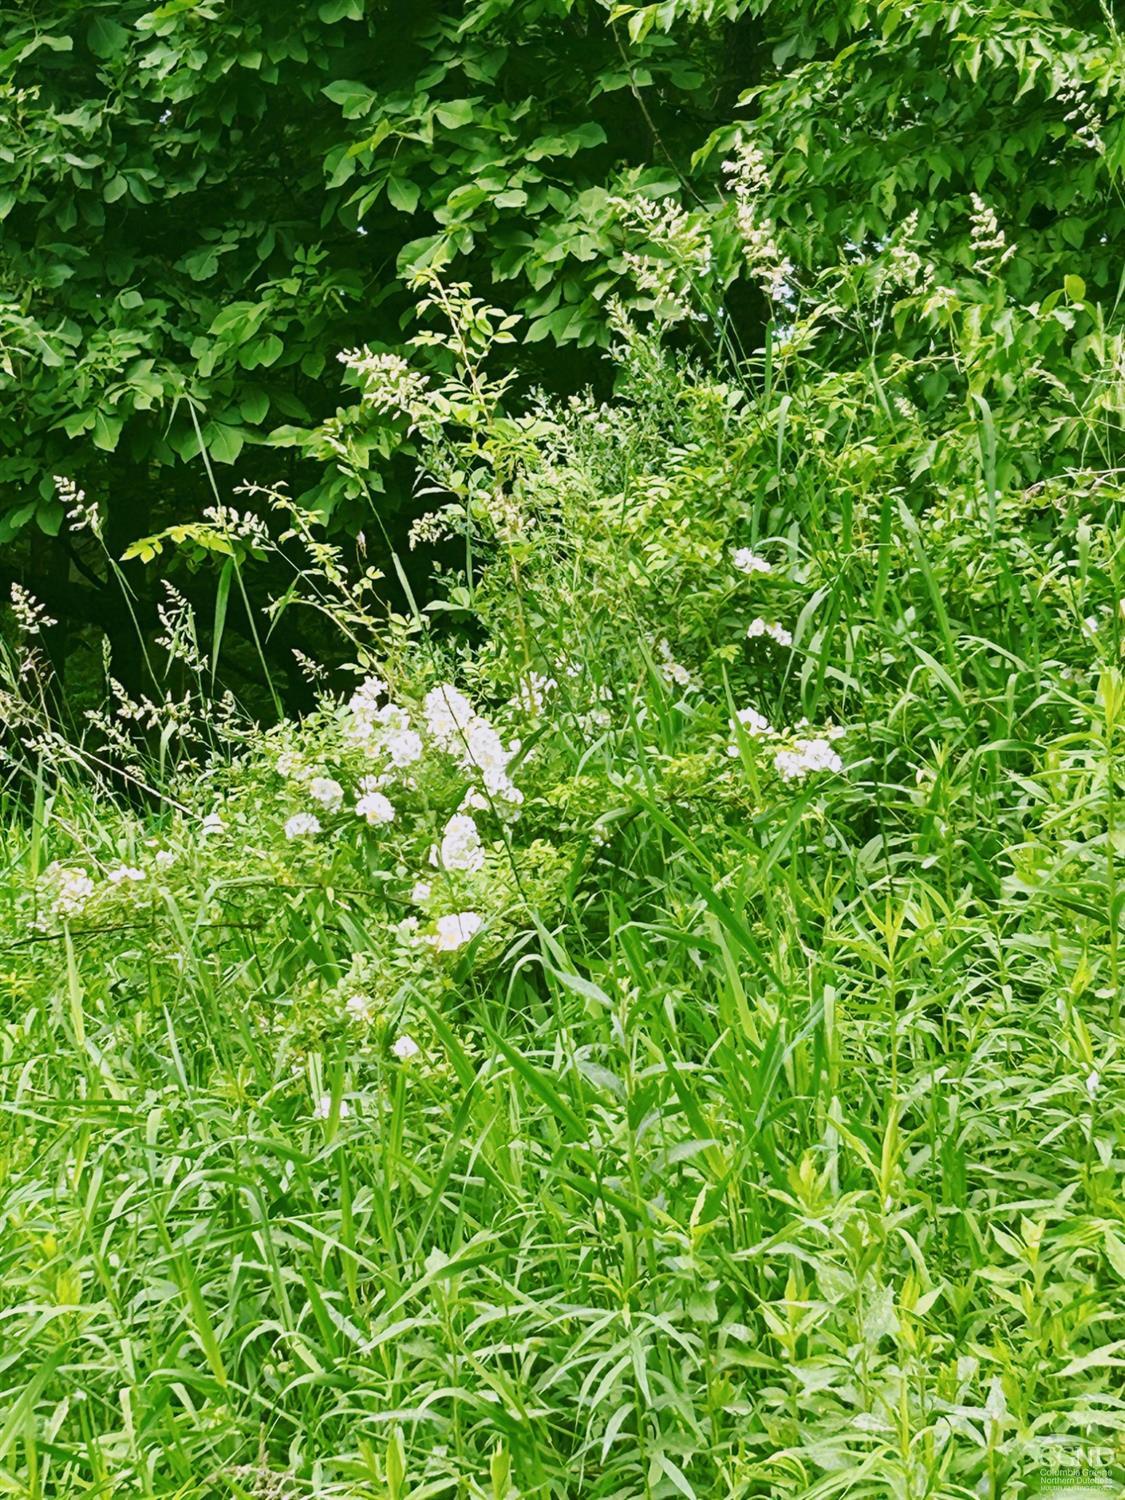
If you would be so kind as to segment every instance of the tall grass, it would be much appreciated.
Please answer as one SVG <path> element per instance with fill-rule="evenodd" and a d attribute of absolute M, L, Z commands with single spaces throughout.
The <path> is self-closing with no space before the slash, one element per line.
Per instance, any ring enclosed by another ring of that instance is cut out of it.
<path fill-rule="evenodd" d="M 939 480 L 918 465 L 941 431 L 893 408 L 875 363 L 845 386 L 802 354 L 716 379 L 631 336 L 618 401 L 507 418 L 481 397 L 467 437 L 445 424 L 428 431 L 430 465 L 471 545 L 473 576 L 449 580 L 442 609 L 390 619 L 365 595 L 337 608 L 395 687 L 456 681 L 522 742 L 511 771 L 526 797 L 519 820 L 495 824 L 473 895 L 486 926 L 469 946 L 441 955 L 397 927 L 441 821 L 430 802 L 376 834 L 355 819 L 310 841 L 282 836 L 298 792 L 277 757 L 344 769 L 339 695 L 303 725 L 236 729 L 165 771 L 155 812 L 130 812 L 91 756 L 66 755 L 26 708 L 8 783 L 4 849 L 0 1138 L 0 1491 L 18 1496 L 662 1497 L 781 1496 L 1011 1497 L 1034 1492 L 1039 1470 L 1086 1458 L 1106 1474 L 1124 1439 L 1121 979 L 1122 487 L 1115 471 L 1064 474 L 1037 488 L 999 484 L 1003 435 L 946 455 Z M 737 723 L 749 704 L 776 726 L 839 724 L 843 770 L 779 777 L 772 744 Z M 50 864 L 89 871 L 95 894 L 74 914 L 60 909 Z M 313 550 L 304 576 L 338 601 L 337 561 Z M 746 633 L 755 616 L 790 629 L 791 648 Z M 772 573 L 740 573 L 730 559 L 743 546 L 770 560 Z M 525 695 L 530 672 L 553 679 L 537 708 Z"/>

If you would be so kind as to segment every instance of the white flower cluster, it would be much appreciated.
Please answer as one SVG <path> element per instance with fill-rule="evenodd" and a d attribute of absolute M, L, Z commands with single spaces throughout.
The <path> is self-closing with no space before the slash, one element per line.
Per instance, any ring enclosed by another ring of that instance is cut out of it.
<path fill-rule="evenodd" d="M 96 502 L 87 502 L 85 494 L 72 480 L 64 476 L 55 475 L 54 480 L 57 497 L 66 509 L 67 518 L 75 531 L 87 529 L 96 537 L 100 538 L 102 529 L 101 517 Z"/>
<path fill-rule="evenodd" d="M 778 732 L 764 716 L 752 706 L 737 711 L 736 719 L 740 732 L 755 739 L 776 741 L 773 751 L 774 770 L 786 781 L 802 780 L 810 774 L 822 771 L 843 772 L 843 762 L 831 743 L 845 733 L 843 728 L 834 725 L 819 736 L 799 737 L 795 731 Z M 740 754 L 738 743 L 727 746 L 727 755 L 735 759 Z M 807 728 L 807 722 L 803 720 L 798 729 Z"/>
<path fill-rule="evenodd" d="M 315 776 L 308 783 L 307 789 L 312 799 L 318 803 L 329 813 L 335 813 L 340 809 L 344 796 L 344 789 L 338 781 L 329 777 Z"/>
<path fill-rule="evenodd" d="M 657 649 L 660 659 L 658 666 L 661 675 L 667 683 L 687 690 L 697 687 L 696 679 L 691 672 L 674 658 L 669 642 L 662 638 L 657 643 Z"/>
<path fill-rule="evenodd" d="M 477 872 L 483 867 L 485 856 L 475 820 L 466 813 L 458 813 L 451 817 L 445 827 L 440 847 L 431 850 L 431 863 L 447 871 Z"/>
<path fill-rule="evenodd" d="M 778 748 L 774 755 L 774 767 L 784 780 L 801 780 L 812 773 L 823 771 L 842 772 L 843 764 L 839 755 L 833 748 L 829 739 L 824 737 L 795 740 L 791 746 Z"/>
<path fill-rule="evenodd" d="M 260 549 L 269 547 L 271 543 L 269 531 L 263 519 L 255 513 L 248 510 L 241 512 L 227 505 L 209 506 L 203 510 L 203 518 L 224 535 L 232 539 L 244 541 Z"/>
<path fill-rule="evenodd" d="M 991 261 L 994 255 L 999 255 L 998 266 L 1002 265 L 1016 253 L 1016 245 L 1008 246 L 1005 235 L 1000 228 L 995 211 L 974 191 L 970 196 L 972 207 L 970 218 L 970 241 L 972 252 L 978 261 L 985 264 Z"/>
<path fill-rule="evenodd" d="M 735 199 L 737 222 L 751 270 L 766 296 L 772 301 L 790 304 L 794 301 L 792 282 L 794 269 L 791 261 L 783 255 L 777 242 L 775 225 L 763 207 L 762 202 L 770 185 L 769 171 L 762 150 L 745 140 L 739 146 L 734 157 L 722 164 L 728 187 Z"/>
<path fill-rule="evenodd" d="M 380 705 L 380 700 L 387 691 L 386 684 L 372 675 L 366 679 L 350 698 L 344 732 L 346 741 L 363 748 L 373 757 L 383 757 L 387 768 L 403 769 L 413 764 L 421 758 L 424 746 L 421 737 L 412 727 L 408 713 L 398 705 L 390 702 Z"/>
<path fill-rule="evenodd" d="M 531 717 L 538 717 L 542 714 L 547 696 L 557 685 L 556 680 L 533 670 L 518 684 L 516 696 L 519 707 Z"/>
<path fill-rule="evenodd" d="M 713 268 L 713 254 L 709 226 L 705 217 L 690 214 L 671 198 L 660 203 L 639 195 L 634 198 L 615 197 L 609 200 L 609 206 L 616 210 L 623 224 L 643 238 L 656 254 L 625 251 L 623 259 L 639 291 L 653 299 L 658 314 L 669 322 L 700 315 L 693 312 L 692 295 L 699 284 L 708 281 Z"/>
<path fill-rule="evenodd" d="M 505 748 L 495 728 L 476 711 L 467 697 L 450 684 L 443 684 L 429 691 L 424 699 L 423 708 L 427 729 L 438 747 L 453 757 L 465 770 L 479 772 L 487 797 L 517 807 L 523 800 L 523 795 L 510 779 L 507 768 L 519 745 Z M 468 797 L 472 806 L 489 806 L 488 801 L 471 792 Z"/>
<path fill-rule="evenodd" d="M 754 553 L 751 549 L 743 547 L 735 550 L 732 556 L 733 565 L 737 570 L 746 574 L 760 573 L 765 574 L 772 572 L 772 565 L 764 558 Z"/>
<path fill-rule="evenodd" d="M 1087 149 L 1097 154 L 1104 154 L 1105 144 L 1100 132 L 1104 121 L 1083 93 L 1079 82 L 1067 79 L 1059 89 L 1057 97 L 1060 104 L 1068 108 L 1063 120 L 1073 127 L 1075 140 Z"/>
<path fill-rule="evenodd" d="M 10 598 L 13 615 L 20 630 L 29 635 L 38 635 L 42 629 L 54 627 L 59 622 L 48 614 L 43 605 L 28 591 L 16 582 L 12 582 L 10 592 Z"/>
<path fill-rule="evenodd" d="M 412 414 L 427 393 L 427 380 L 425 376 L 413 370 L 402 356 L 394 353 L 373 354 L 367 346 L 342 350 L 337 359 L 361 378 L 365 400 L 378 411 Z"/>
<path fill-rule="evenodd" d="M 453 951 L 469 942 L 483 926 L 483 918 L 472 910 L 439 917 L 435 924 L 435 932 L 432 942 L 436 952 Z"/>
<path fill-rule="evenodd" d="M 356 815 L 365 819 L 369 826 L 388 824 L 395 820 L 395 808 L 386 795 L 377 789 L 378 777 L 364 777 L 360 783 L 360 794 L 355 805 Z"/>
<path fill-rule="evenodd" d="M 82 915 L 95 893 L 95 885 L 86 869 L 67 869 L 55 861 L 43 872 L 42 885 L 50 903 L 52 915 L 57 919 L 66 920 Z"/>
<path fill-rule="evenodd" d="M 321 825 L 319 820 L 315 815 L 308 813 L 296 813 L 285 822 L 284 829 L 285 837 L 290 840 L 315 836 L 321 832 Z"/>
<path fill-rule="evenodd" d="M 752 621 L 746 632 L 748 638 L 753 639 L 764 637 L 768 638 L 781 647 L 788 647 L 792 645 L 793 638 L 790 631 L 776 622 L 769 622 L 759 617 Z"/>

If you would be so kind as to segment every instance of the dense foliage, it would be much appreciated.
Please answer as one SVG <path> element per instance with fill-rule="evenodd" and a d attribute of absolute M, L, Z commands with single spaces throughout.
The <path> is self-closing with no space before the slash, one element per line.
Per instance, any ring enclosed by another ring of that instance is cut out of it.
<path fill-rule="evenodd" d="M 110 629 L 122 671 L 138 672 L 116 580 L 66 541 L 52 475 L 77 471 L 101 498 L 115 555 L 138 534 L 197 515 L 206 485 L 199 449 L 221 473 L 288 484 L 347 533 L 367 527 L 366 493 L 378 486 L 388 522 L 409 495 L 411 466 L 385 463 L 407 437 L 383 421 L 364 433 L 367 490 L 323 463 L 315 429 L 350 397 L 338 380 L 342 347 L 398 348 L 408 304 L 398 272 L 442 262 L 523 319 L 513 356 L 525 377 L 568 389 L 598 376 L 599 361 L 581 350 L 607 342 L 611 303 L 671 310 L 651 234 L 661 206 L 683 200 L 695 305 L 707 309 L 703 321 L 684 320 L 681 338 L 756 346 L 769 311 L 743 254 L 745 213 L 722 170 L 739 130 L 749 122 L 771 192 L 767 240 L 804 280 L 849 254 L 862 261 L 898 250 L 901 268 L 922 243 L 943 268 L 972 271 L 979 256 L 968 232 L 972 193 L 983 194 L 1011 238 L 1008 282 L 1022 303 L 1043 302 L 1068 277 L 1111 302 L 1120 276 L 1121 40 L 1098 4 L 902 3 L 676 0 L 640 7 L 582 0 L 400 5 L 338 0 L 286 10 L 257 0 L 92 5 L 56 0 L 0 7 L 0 89 L 0 540 L 20 539 L 5 569 L 48 599 L 59 625 L 48 642 L 57 663 L 85 641 L 89 621 Z M 1013 365 L 1042 354 L 997 325 L 986 334 Z M 924 352 L 904 305 L 896 336 L 911 357 Z M 142 622 L 151 625 L 154 590 L 135 572 Z M 939 406 L 945 394 L 936 375 L 925 394 Z"/>
<path fill-rule="evenodd" d="M 386 5 L 1 4 L 7 110 L 0 122 L 3 565 L 12 588 L 0 659 L 0 1491 L 30 1497 L 646 1500 L 853 1496 L 922 1500 L 1118 1492 L 1125 1483 L 1122 957 L 1125 766 L 1125 350 L 1119 309 L 1123 50 L 1111 12 L 1094 5 L 717 0 Z"/>

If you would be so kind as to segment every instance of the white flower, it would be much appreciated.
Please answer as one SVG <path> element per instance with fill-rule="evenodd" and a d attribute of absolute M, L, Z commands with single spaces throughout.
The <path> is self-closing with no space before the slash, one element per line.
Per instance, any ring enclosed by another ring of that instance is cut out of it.
<path fill-rule="evenodd" d="M 423 703 L 423 710 L 430 733 L 444 748 L 448 748 L 463 735 L 476 715 L 471 703 L 466 696 L 450 684 L 443 684 L 427 693 Z"/>
<path fill-rule="evenodd" d="M 469 911 L 448 915 L 438 918 L 433 943 L 436 951 L 452 951 L 470 941 L 483 925 L 483 919 L 475 912 Z"/>
<path fill-rule="evenodd" d="M 315 1118 L 325 1120 L 329 1118 L 331 1113 L 332 1099 L 331 1094 L 325 1092 L 315 1101 L 313 1113 Z M 347 1118 L 350 1113 L 350 1106 L 346 1100 L 341 1099 L 337 1116 L 341 1119 Z"/>
<path fill-rule="evenodd" d="M 751 735 L 772 735 L 772 727 L 764 716 L 752 707 L 747 707 L 738 711 L 736 717 L 745 732 Z"/>
<path fill-rule="evenodd" d="M 303 770 L 303 762 L 301 756 L 295 751 L 287 750 L 278 755 L 275 768 L 278 774 L 287 779 L 297 776 Z"/>
<path fill-rule="evenodd" d="M 423 751 L 423 743 L 421 737 L 414 731 L 405 727 L 398 727 L 385 735 L 380 746 L 394 766 L 401 767 L 409 766 L 421 758 Z"/>
<path fill-rule="evenodd" d="M 81 915 L 89 901 L 95 894 L 94 882 L 85 869 L 65 870 L 56 863 L 49 866 L 44 873 L 44 882 L 51 891 L 53 912 L 56 917 L 66 919 Z"/>
<path fill-rule="evenodd" d="M 412 889 L 410 900 L 416 904 L 422 904 L 429 900 L 431 895 L 431 887 L 428 882 L 419 880 Z"/>
<path fill-rule="evenodd" d="M 439 854 L 434 857 L 435 864 L 439 860 L 443 869 L 476 872 L 484 865 L 485 854 L 480 842 L 477 827 L 473 818 L 463 813 L 457 813 L 450 818 L 444 830 Z"/>
<path fill-rule="evenodd" d="M 786 628 L 775 622 L 768 622 L 760 617 L 753 620 L 747 630 L 747 636 L 752 639 L 765 636 L 773 640 L 778 646 L 787 647 L 792 645 L 792 635 Z"/>
<path fill-rule="evenodd" d="M 225 831 L 225 826 L 221 817 L 216 811 L 203 816 L 200 831 L 204 836 Z"/>
<path fill-rule="evenodd" d="M 1100 1075 L 1099 1070 L 1095 1069 L 1090 1072 L 1085 1081 L 1085 1087 L 1088 1095 L 1091 1100 L 1095 1098 L 1099 1090 L 1100 1084 Z"/>
<path fill-rule="evenodd" d="M 659 669 L 662 676 L 669 684 L 688 689 L 696 686 L 695 679 L 689 670 L 674 659 L 669 642 L 665 639 L 657 641 L 657 650 L 661 658 Z"/>
<path fill-rule="evenodd" d="M 765 559 L 757 555 L 750 548 L 739 548 L 734 551 L 732 558 L 733 564 L 736 569 L 747 574 L 772 572 L 772 565 Z"/>
<path fill-rule="evenodd" d="M 372 1007 L 369 997 L 360 993 L 352 993 L 345 1002 L 345 1009 L 348 1016 L 351 1020 L 366 1022 L 371 1019 Z"/>
<path fill-rule="evenodd" d="M 366 820 L 369 825 L 386 824 L 394 820 L 395 810 L 387 797 L 379 791 L 367 791 L 356 801 L 355 813 Z"/>
<path fill-rule="evenodd" d="M 556 680 L 532 670 L 518 685 L 516 696 L 519 706 L 531 716 L 538 717 L 542 712 L 547 694 L 557 686 Z"/>
<path fill-rule="evenodd" d="M 177 856 L 174 851 L 167 849 L 160 849 L 155 856 L 155 863 L 159 869 L 167 869 L 173 866 L 176 862 Z"/>
<path fill-rule="evenodd" d="M 305 813 L 297 813 L 288 819 L 284 826 L 284 832 L 287 839 L 292 840 L 304 837 L 314 836 L 321 831 L 321 825 L 316 815 Z"/>
<path fill-rule="evenodd" d="M 114 885 L 118 885 L 126 881 L 133 882 L 139 882 L 145 880 L 145 875 L 143 871 L 135 867 L 123 865 L 110 869 L 107 873 L 107 880 Z"/>
<path fill-rule="evenodd" d="M 841 759 L 827 738 L 796 740 L 791 748 L 779 748 L 774 755 L 775 770 L 786 780 L 800 780 L 812 772 L 823 771 L 841 772 L 844 768 Z"/>
<path fill-rule="evenodd" d="M 452 685 L 444 684 L 430 691 L 425 697 L 423 707 L 428 729 L 440 748 L 456 758 L 465 769 L 475 769 L 481 772 L 485 789 L 492 796 L 514 805 L 523 801 L 522 794 L 512 783 L 506 772 L 515 749 L 506 750 L 497 732 L 484 718 L 477 714 L 468 698 Z"/>
<path fill-rule="evenodd" d="M 10 590 L 10 598 L 13 613 L 20 629 L 29 635 L 38 635 L 42 629 L 57 625 L 57 620 L 49 616 L 41 603 L 18 583 L 12 582 Z"/>
<path fill-rule="evenodd" d="M 387 684 L 376 675 L 369 675 L 356 690 L 349 701 L 348 707 L 353 714 L 374 714 L 378 708 L 378 700 L 387 693 Z"/>
<path fill-rule="evenodd" d="M 344 794 L 343 787 L 335 779 L 324 777 L 315 777 L 308 784 L 309 795 L 329 812 L 336 812 L 342 804 Z"/>
<path fill-rule="evenodd" d="M 420 1050 L 419 1046 L 409 1035 L 404 1033 L 397 1038 L 393 1044 L 391 1049 L 396 1058 L 405 1061 L 419 1054 Z"/>

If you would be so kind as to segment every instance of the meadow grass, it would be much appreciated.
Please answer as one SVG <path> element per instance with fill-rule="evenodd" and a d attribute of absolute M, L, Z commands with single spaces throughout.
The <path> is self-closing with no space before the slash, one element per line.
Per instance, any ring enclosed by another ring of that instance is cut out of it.
<path fill-rule="evenodd" d="M 494 416 L 473 451 L 510 498 L 499 518 L 467 480 L 473 572 L 448 578 L 434 608 L 381 619 L 369 652 L 417 725 L 423 691 L 456 682 L 520 745 L 505 766 L 525 797 L 517 820 L 480 805 L 485 863 L 447 877 L 484 926 L 449 952 L 426 937 L 441 908 L 427 852 L 464 790 L 464 757 L 408 791 L 385 828 L 308 801 L 312 770 L 350 787 L 368 747 L 337 690 L 308 721 L 260 731 L 235 721 L 219 743 L 129 763 L 160 796 L 130 808 L 120 782 L 38 725 L 24 680 L 4 818 L 0 1161 L 0 1492 L 14 1496 L 509 1497 L 1023 1496 L 1043 1466 L 1119 1456 L 1125 1430 L 1120 1002 L 1122 729 L 1120 476 L 1103 469 L 1005 488 L 988 444 L 950 454 L 941 483 L 916 478 L 932 434 L 889 404 L 874 367 L 846 389 L 799 362 L 738 384 L 690 369 L 634 338 L 615 403 L 540 410 L 519 429 Z M 833 726 L 842 767 L 779 775 L 777 755 Z M 302 574 L 330 596 L 337 561 L 320 553 Z M 298 808 L 318 814 L 319 836 L 283 836 Z M 466 452 L 454 442 L 430 455 L 446 482 Z M 747 706 L 789 735 L 775 741 L 736 716 Z M 754 618 L 786 628 L 791 646 L 747 633 Z M 738 570 L 737 548 L 769 560 L 770 573 Z M 89 875 L 67 905 L 59 871 Z"/>

